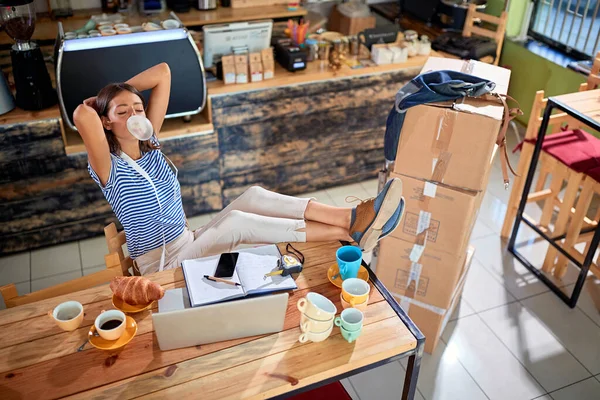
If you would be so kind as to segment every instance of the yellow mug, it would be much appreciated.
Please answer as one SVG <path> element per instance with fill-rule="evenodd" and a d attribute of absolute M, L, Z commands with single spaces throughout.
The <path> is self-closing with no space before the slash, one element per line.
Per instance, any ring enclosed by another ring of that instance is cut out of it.
<path fill-rule="evenodd" d="M 55 322 L 57 326 L 66 331 L 72 331 L 76 329 L 81 325 L 84 316 L 83 307 L 78 301 L 67 301 L 56 306 L 53 311 L 49 311 L 48 314 Z"/>
<path fill-rule="evenodd" d="M 368 301 L 370 290 L 370 285 L 365 281 L 361 279 L 357 278 L 350 278 L 343 281 L 342 286 L 342 298 L 353 306 L 365 303 Z"/>
<path fill-rule="evenodd" d="M 343 309 L 351 308 L 355 308 L 363 312 L 363 313 L 366 312 L 368 302 L 368 298 L 364 303 L 360 303 L 356 304 L 353 306 L 349 303 L 344 300 L 343 295 L 344 294 L 340 294 L 340 300 Z"/>

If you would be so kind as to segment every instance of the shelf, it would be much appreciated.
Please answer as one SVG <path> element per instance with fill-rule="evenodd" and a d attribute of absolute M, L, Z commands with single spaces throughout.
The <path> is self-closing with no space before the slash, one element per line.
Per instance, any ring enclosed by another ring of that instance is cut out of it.
<path fill-rule="evenodd" d="M 16 108 L 9 112 L 3 115 L 0 115 L 0 125 L 5 125 L 40 120 L 55 118 L 60 118 L 60 113 L 57 105 L 48 108 L 43 110 L 37 111 L 28 111 L 18 108 Z"/>
<path fill-rule="evenodd" d="M 185 122 L 180 118 L 173 118 L 165 120 L 159 136 L 159 140 L 170 139 L 180 136 L 206 133 L 210 133 L 214 131 L 213 124 L 209 122 L 206 112 L 201 113 L 193 116 L 191 122 Z M 86 152 L 83 141 L 78 132 L 64 129 L 65 150 L 66 154 L 70 155 L 78 153 Z"/>
<path fill-rule="evenodd" d="M 308 12 L 301 7 L 294 11 L 289 11 L 286 5 L 274 5 L 267 7 L 233 8 L 224 8 L 220 7 L 215 10 L 203 11 L 192 9 L 186 13 L 176 13 L 178 17 L 186 27 L 197 27 L 209 24 L 220 24 L 249 21 L 264 19 L 278 19 L 305 16 Z M 52 21 L 49 17 L 41 17 L 37 19 L 33 39 L 39 41 L 55 41 L 58 31 L 58 21 L 62 22 L 65 32 L 72 31 L 82 28 L 92 15 L 102 14 L 100 8 L 76 11 L 72 17 Z M 165 20 L 170 18 L 170 10 L 161 13 L 147 16 L 143 15 L 129 16 L 123 12 L 125 22 L 132 26 L 140 25 L 144 22 L 156 20 Z M 0 32 L 0 45 L 13 44 L 13 40 L 4 32 Z"/>
<path fill-rule="evenodd" d="M 275 71 L 274 78 L 257 82 L 242 84 L 236 84 L 226 85 L 220 80 L 209 82 L 207 85 L 209 96 L 215 96 L 239 92 L 243 92 L 304 83 L 347 78 L 355 76 L 363 76 L 400 70 L 408 68 L 422 67 L 429 56 L 416 56 L 408 58 L 408 62 L 397 64 L 380 65 L 353 69 L 345 65 L 336 71 L 321 66 L 322 64 L 318 61 L 309 62 L 305 70 L 294 72 L 290 72 L 286 70 L 277 63 L 275 65 Z M 432 51 L 430 56 L 441 56 L 437 53 Z"/>

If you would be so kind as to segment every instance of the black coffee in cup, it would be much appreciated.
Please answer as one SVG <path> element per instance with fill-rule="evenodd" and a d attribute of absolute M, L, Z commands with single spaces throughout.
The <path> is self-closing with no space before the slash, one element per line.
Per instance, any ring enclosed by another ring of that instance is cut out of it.
<path fill-rule="evenodd" d="M 105 322 L 101 325 L 100 329 L 105 330 L 111 330 L 116 328 L 120 326 L 123 322 L 122 320 L 118 319 L 112 319 Z"/>

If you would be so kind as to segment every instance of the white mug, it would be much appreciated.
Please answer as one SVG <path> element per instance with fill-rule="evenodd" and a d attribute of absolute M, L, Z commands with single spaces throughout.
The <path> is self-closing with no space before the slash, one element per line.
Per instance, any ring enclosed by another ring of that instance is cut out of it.
<path fill-rule="evenodd" d="M 337 309 L 331 301 L 318 293 L 310 292 L 305 297 L 300 299 L 297 304 L 298 309 L 304 314 L 312 319 L 320 321 L 326 321 L 331 319 L 335 316 Z"/>
<path fill-rule="evenodd" d="M 95 323 L 96 330 L 100 336 L 104 339 L 109 341 L 116 340 L 122 335 L 125 330 L 126 326 L 126 317 L 124 313 L 118 310 L 113 310 L 105 311 L 103 310 L 100 315 L 96 318 Z M 120 320 L 122 323 L 113 329 L 107 330 L 101 329 L 101 325 L 110 320 Z"/>
<path fill-rule="evenodd" d="M 60 328 L 66 331 L 72 331 L 78 328 L 82 323 L 84 314 L 82 304 L 76 301 L 68 301 L 62 303 L 55 307 L 53 311 L 49 311 L 48 314 Z"/>
<path fill-rule="evenodd" d="M 316 332 L 303 332 L 299 337 L 299 341 L 300 343 L 304 343 L 309 341 L 314 342 L 319 342 L 323 341 L 329 337 L 331 333 L 333 328 L 333 323 L 332 326 L 327 330 L 328 331 L 315 333 Z"/>
<path fill-rule="evenodd" d="M 324 321 L 315 320 L 309 317 L 304 314 L 301 314 L 301 318 L 300 327 L 303 332 L 323 332 L 329 329 L 334 322 L 334 318 Z"/>

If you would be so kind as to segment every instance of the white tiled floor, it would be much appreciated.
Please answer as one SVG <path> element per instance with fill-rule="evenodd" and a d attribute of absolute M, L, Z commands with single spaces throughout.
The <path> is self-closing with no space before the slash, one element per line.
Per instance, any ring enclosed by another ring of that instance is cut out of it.
<path fill-rule="evenodd" d="M 499 238 L 499 232 L 503 221 L 508 193 L 504 192 L 498 166 L 496 164 L 470 241 L 476 248 L 475 258 L 467 280 L 462 298 L 450 321 L 434 354 L 423 357 L 416 399 L 481 399 L 600 400 L 600 315 L 585 289 L 576 309 L 569 309 L 551 292 L 506 251 L 506 243 Z M 106 245 L 102 237 L 0 258 L 0 284 L 15 282 L 20 295 L 103 268 Z M 358 375 L 342 381 L 353 399 L 370 400 L 398 399 L 402 390 L 406 359 Z M 320 201 L 331 205 L 351 206 L 344 201 L 347 194 L 366 199 L 376 194 L 377 180 L 370 181 L 308 193 L 301 197 L 315 197 Z M 545 244 L 533 240 L 530 232 L 522 228 L 518 242 L 520 250 L 534 263 L 541 263 L 546 251 Z M 188 219 L 192 228 L 200 227 L 215 215 L 209 214 Z M 573 288 L 576 276 L 573 268 L 561 283 L 569 292 Z M 535 207 L 529 211 L 536 214 Z"/>

